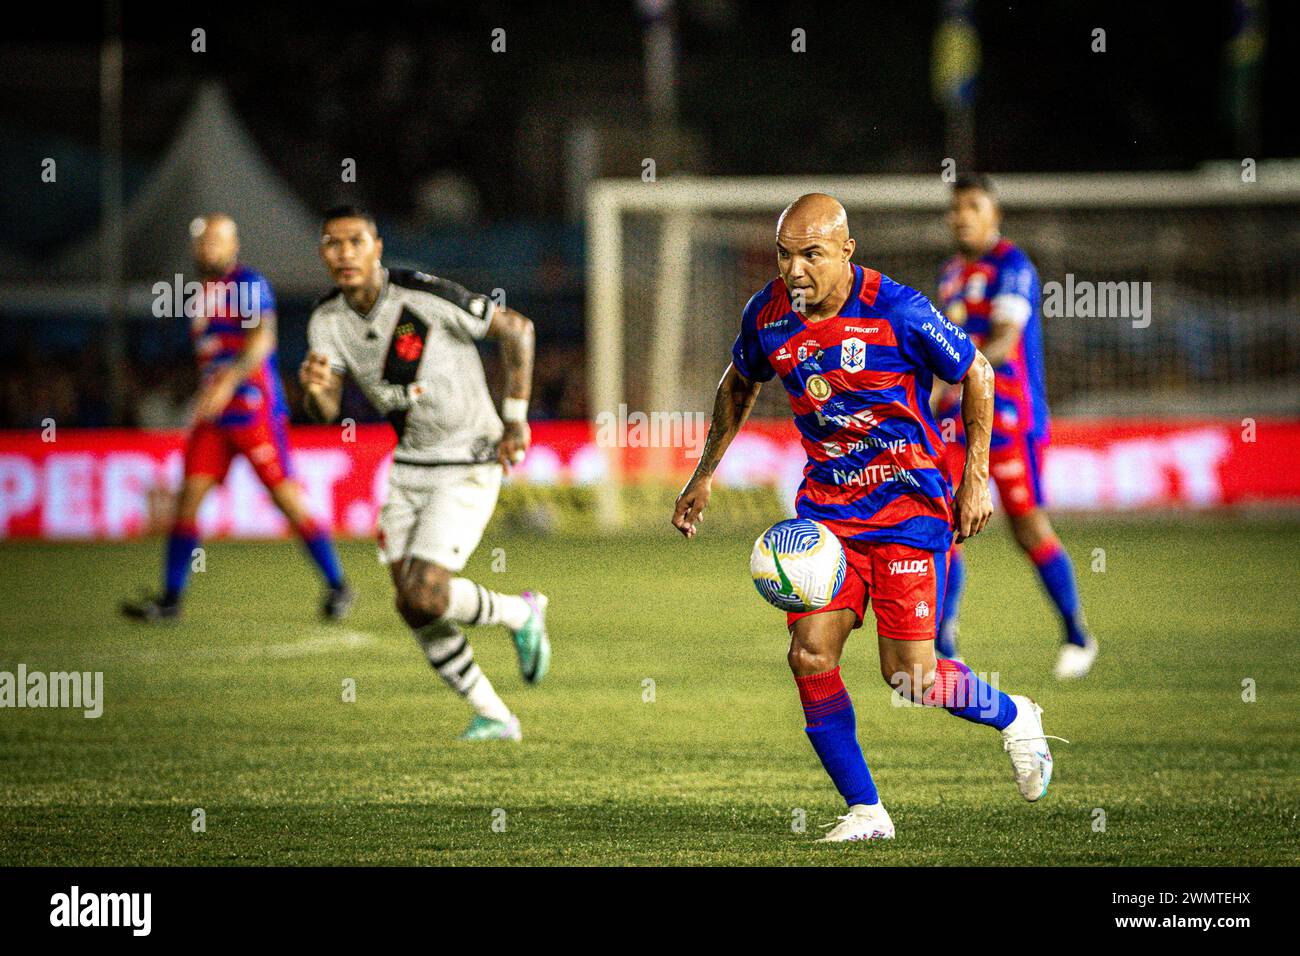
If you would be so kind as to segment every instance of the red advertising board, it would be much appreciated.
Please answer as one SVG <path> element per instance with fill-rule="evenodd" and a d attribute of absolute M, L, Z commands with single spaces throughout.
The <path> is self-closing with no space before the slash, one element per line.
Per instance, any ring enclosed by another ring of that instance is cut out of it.
<path fill-rule="evenodd" d="M 1049 506 L 1058 509 L 1113 511 L 1174 507 L 1207 508 L 1247 504 L 1300 505 L 1300 420 L 1196 421 L 1063 420 L 1055 423 L 1053 441 L 1044 458 L 1044 483 Z M 50 442 L 39 432 L 0 431 L 0 538 L 109 539 L 135 537 L 152 529 L 166 493 L 180 481 L 182 433 L 117 430 L 59 430 Z M 533 449 L 509 480 L 543 484 L 588 484 L 608 480 L 611 445 L 627 480 L 681 478 L 688 472 L 703 440 L 703 422 L 676 422 L 659 430 L 634 420 L 604 429 L 586 422 L 536 422 Z M 345 535 L 369 536 L 383 498 L 393 435 L 386 425 L 358 426 L 351 442 L 336 425 L 293 429 L 294 464 L 313 510 Z M 789 421 L 755 421 L 737 438 L 717 474 L 719 485 L 775 486 L 792 498 L 805 460 Z M 205 505 L 200 522 L 204 536 L 275 537 L 288 531 L 248 465 L 240 459 Z"/>

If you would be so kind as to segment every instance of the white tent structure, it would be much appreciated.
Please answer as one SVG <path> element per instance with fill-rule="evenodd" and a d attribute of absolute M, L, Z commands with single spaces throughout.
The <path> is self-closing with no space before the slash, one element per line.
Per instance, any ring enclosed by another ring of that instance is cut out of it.
<path fill-rule="evenodd" d="M 264 160 L 220 85 L 211 82 L 201 87 L 155 174 L 126 207 L 123 219 L 123 279 L 132 312 L 151 300 L 149 291 L 156 281 L 171 282 L 178 272 L 190 279 L 193 269 L 189 248 L 189 225 L 195 216 L 214 211 L 227 212 L 239 225 L 242 260 L 266 275 L 278 295 L 314 295 L 329 285 L 316 252 L 318 227 L 315 217 Z M 5 290 L 9 303 L 60 308 L 84 306 L 96 301 L 101 269 L 102 236 L 98 230 L 74 243 L 45 268 L 36 283 L 7 283 Z"/>

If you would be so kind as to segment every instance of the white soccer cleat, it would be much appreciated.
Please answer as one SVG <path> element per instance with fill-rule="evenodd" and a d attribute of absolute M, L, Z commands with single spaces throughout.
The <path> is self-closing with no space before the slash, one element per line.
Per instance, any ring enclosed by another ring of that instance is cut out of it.
<path fill-rule="evenodd" d="M 1023 797 L 1030 802 L 1038 801 L 1046 794 L 1051 780 L 1053 765 L 1051 753 L 1047 741 L 1049 737 L 1044 733 L 1041 718 L 1042 708 L 1029 698 L 1022 695 L 1011 695 L 1017 707 L 1017 717 L 1002 732 L 1004 750 L 1010 755 L 1014 779 Z M 1064 738 L 1050 737 L 1065 742 Z"/>
<path fill-rule="evenodd" d="M 869 805 L 858 804 L 849 808 L 847 813 L 837 818 L 837 823 L 823 825 L 832 828 L 830 832 L 815 842 L 868 841 L 882 839 L 893 839 L 895 835 L 895 828 L 889 815 L 881 803 Z"/>
<path fill-rule="evenodd" d="M 1055 667 L 1055 677 L 1060 680 L 1068 680 L 1082 678 L 1089 673 L 1098 653 L 1098 646 L 1096 641 L 1089 636 L 1084 646 L 1068 643 L 1062 644 Z"/>

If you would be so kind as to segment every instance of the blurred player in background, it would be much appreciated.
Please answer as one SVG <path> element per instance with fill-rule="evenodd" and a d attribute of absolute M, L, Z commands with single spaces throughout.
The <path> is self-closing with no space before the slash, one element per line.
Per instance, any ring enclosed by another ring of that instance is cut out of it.
<path fill-rule="evenodd" d="M 288 411 L 277 369 L 274 295 L 266 278 L 240 262 L 237 224 L 226 214 L 217 213 L 194 220 L 191 228 L 195 263 L 204 285 L 201 301 L 192 304 L 191 329 L 201 381 L 193 425 L 185 447 L 184 479 L 176 501 L 175 515 L 165 554 L 163 594 L 156 598 L 122 604 L 123 614 L 142 621 L 177 618 L 198 540 L 197 518 L 202 501 L 213 486 L 223 481 L 236 454 L 243 454 L 302 541 L 327 586 L 321 613 L 334 620 L 345 616 L 355 599 L 338 562 L 329 531 L 309 515 L 301 488 L 292 475 L 288 437 Z"/>
<path fill-rule="evenodd" d="M 526 418 L 535 348 L 533 324 L 522 315 L 448 281 L 424 273 L 384 268 L 381 262 L 383 245 L 371 215 L 352 206 L 326 212 L 319 253 L 336 287 L 316 305 L 308 325 L 309 352 L 300 372 L 308 414 L 317 421 L 333 421 L 339 414 L 344 375 L 350 373 L 373 406 L 387 416 L 399 438 L 390 473 L 388 497 L 379 517 L 379 557 L 388 566 L 396 592 L 396 607 L 435 670 L 476 712 L 462 739 L 521 739 L 520 724 L 480 669 L 461 626 L 504 625 L 512 635 L 524 681 L 533 685 L 546 676 L 551 650 L 545 627 L 547 596 L 526 591 L 519 595 L 499 594 L 458 575 L 479 543 L 496 504 L 504 469 L 522 461 L 531 440 Z M 487 337 L 499 339 L 508 377 L 501 418 L 494 409 L 475 342 Z"/>
<path fill-rule="evenodd" d="M 1023 696 L 1012 697 L 983 681 L 960 662 L 936 659 L 934 644 L 945 593 L 946 554 L 956 529 L 959 541 L 979 532 L 991 514 L 987 455 L 993 408 L 993 369 L 966 335 L 942 317 L 922 294 L 850 261 L 855 248 L 843 207 L 830 196 L 810 193 L 786 208 L 777 225 L 778 276 L 745 307 L 731 362 L 719 384 L 708 437 L 696 471 L 678 498 L 672 522 L 689 540 L 710 498 L 712 475 L 752 408 L 763 382 L 779 377 L 787 393 L 808 461 L 796 500 L 797 515 L 824 523 L 842 542 L 849 567 L 838 595 L 820 611 L 788 615 L 789 659 L 807 721 L 806 734 L 849 809 L 823 840 L 833 842 L 894 838 L 894 826 L 881 801 L 856 736 L 855 714 L 838 666 L 849 634 L 861 626 L 869 601 L 875 612 L 881 674 L 902 696 L 1000 731 L 1019 791 L 1030 802 L 1045 795 L 1053 767 L 1037 704 Z M 930 411 L 929 396 L 935 379 L 966 383 L 961 410 L 972 445 L 955 498 L 943 460 L 944 446 Z"/>
<path fill-rule="evenodd" d="M 1037 272 L 1026 254 L 1000 235 L 1001 212 L 992 183 L 984 175 L 966 174 L 956 179 L 947 218 L 959 253 L 944 265 L 939 276 L 939 299 L 948 318 L 964 329 L 996 369 L 995 404 L 990 467 L 1017 543 L 1033 563 L 1063 622 L 1064 640 L 1055 669 L 1058 679 L 1078 678 L 1088 674 L 1097 653 L 1097 643 L 1088 633 L 1079 601 L 1073 566 L 1042 508 L 1041 454 L 1049 439 L 1049 414 L 1047 405 L 1040 315 L 1041 293 Z M 942 656 L 958 657 L 958 614 L 965 576 L 964 558 L 959 544 L 951 554 L 938 651 Z M 952 422 L 956 432 L 948 447 L 951 474 L 960 474 L 967 444 L 958 407 L 960 388 L 937 395 L 940 422 Z"/>

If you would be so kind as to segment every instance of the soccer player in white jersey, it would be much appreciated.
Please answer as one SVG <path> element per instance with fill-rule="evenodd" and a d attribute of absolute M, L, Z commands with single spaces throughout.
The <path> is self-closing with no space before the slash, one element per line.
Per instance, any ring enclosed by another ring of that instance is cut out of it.
<path fill-rule="evenodd" d="M 299 372 L 307 413 L 316 421 L 334 421 L 339 415 L 344 376 L 350 374 L 374 407 L 388 418 L 399 438 L 390 472 L 388 497 L 378 521 L 379 556 L 391 572 L 398 612 L 413 632 L 433 669 L 476 711 L 462 739 L 521 739 L 520 724 L 476 662 L 462 625 L 504 625 L 513 637 L 524 681 L 536 685 L 549 669 L 550 647 L 545 625 L 547 598 L 540 593 L 500 594 L 458 575 L 479 543 L 496 504 L 503 470 L 522 461 L 531 440 L 526 418 L 534 355 L 534 325 L 524 316 L 449 281 L 423 273 L 383 267 L 383 244 L 370 214 L 351 206 L 331 209 L 324 217 L 319 253 L 336 287 L 314 307 L 308 327 L 309 352 Z M 487 337 L 499 339 L 507 377 L 501 417 L 492 404 L 475 341 Z"/>

